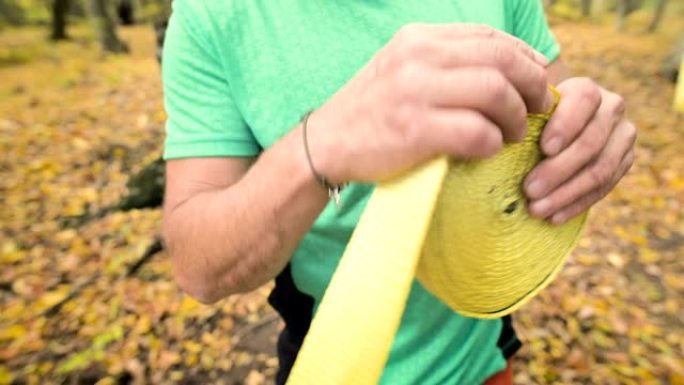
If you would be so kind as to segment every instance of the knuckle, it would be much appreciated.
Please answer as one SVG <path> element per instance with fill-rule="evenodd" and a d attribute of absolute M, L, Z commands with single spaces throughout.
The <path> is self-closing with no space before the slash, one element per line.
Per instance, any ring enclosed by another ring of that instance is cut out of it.
<path fill-rule="evenodd" d="M 463 34 L 486 39 L 494 38 L 498 36 L 498 31 L 491 27 L 487 25 L 483 24 L 470 23 L 468 24 L 462 24 L 458 27 Z"/>
<path fill-rule="evenodd" d="M 612 189 L 613 185 L 608 183 L 601 186 L 600 186 L 596 192 L 594 199 L 592 200 L 592 204 L 602 199 L 608 195 Z"/>
<path fill-rule="evenodd" d="M 418 129 L 421 125 L 419 123 L 419 116 L 418 109 L 412 103 L 402 103 L 392 112 L 386 115 L 387 124 L 401 139 L 406 144 L 415 144 L 419 138 Z"/>
<path fill-rule="evenodd" d="M 582 78 L 579 80 L 581 88 L 581 97 L 590 101 L 593 103 L 599 103 L 602 99 L 599 87 L 595 83 L 594 81 L 589 78 Z"/>
<path fill-rule="evenodd" d="M 386 45 L 378 55 L 376 59 L 376 73 L 386 73 L 394 71 L 404 63 L 411 60 L 403 46 L 402 39 L 393 39 Z"/>
<path fill-rule="evenodd" d="M 497 144 L 493 142 L 493 136 L 491 132 L 492 128 L 491 123 L 488 123 L 486 119 L 482 117 L 475 117 L 469 124 L 468 129 L 463 131 L 461 137 L 459 138 L 460 144 L 460 149 L 467 155 L 477 156 L 478 155 L 487 155 Z"/>
<path fill-rule="evenodd" d="M 602 148 L 603 148 L 604 142 L 600 136 L 596 132 L 596 126 L 591 126 L 595 129 L 587 128 L 583 133 L 578 140 L 580 148 L 585 152 L 591 154 L 592 157 L 598 155 Z"/>
<path fill-rule="evenodd" d="M 634 164 L 635 160 L 635 155 L 633 151 L 630 151 L 625 159 L 626 165 L 625 173 L 631 169 Z"/>
<path fill-rule="evenodd" d="M 383 74 L 391 69 L 394 61 L 391 53 L 389 49 L 376 57 L 373 64 L 375 68 L 374 69 L 374 74 Z"/>
<path fill-rule="evenodd" d="M 526 125 L 527 117 L 527 109 L 524 104 L 520 103 L 516 109 L 515 114 L 513 118 L 517 124 L 519 126 L 523 128 L 523 129 L 527 129 L 527 123 Z"/>
<path fill-rule="evenodd" d="M 475 32 L 479 33 L 486 37 L 491 38 L 496 36 L 497 31 L 493 28 L 487 25 L 483 24 L 474 24 L 473 27 Z"/>
<path fill-rule="evenodd" d="M 529 76 L 530 82 L 530 91 L 528 92 L 533 92 L 532 96 L 541 100 L 541 98 L 545 98 L 548 91 L 548 74 L 546 69 L 535 66 L 532 70 Z"/>
<path fill-rule="evenodd" d="M 415 28 L 415 24 L 411 23 L 407 24 L 406 24 L 399 28 L 395 35 L 395 40 L 398 41 L 402 41 L 407 38 L 414 33 Z"/>
<path fill-rule="evenodd" d="M 600 164 L 595 164 L 589 171 L 590 175 L 593 181 L 596 186 L 602 186 L 608 184 L 611 174 L 609 169 L 606 165 Z"/>
<path fill-rule="evenodd" d="M 403 62 L 396 72 L 396 76 L 394 80 L 398 97 L 411 98 L 416 92 L 419 86 L 418 82 L 421 72 L 421 70 L 418 65 L 411 62 Z"/>
<path fill-rule="evenodd" d="M 508 68 L 512 67 L 515 63 L 515 52 L 510 45 L 504 44 L 498 41 L 491 41 L 489 45 L 493 59 L 498 65 L 504 68 Z"/>
<path fill-rule="evenodd" d="M 628 121 L 625 126 L 626 134 L 627 139 L 630 144 L 631 147 L 635 144 L 637 137 L 637 130 L 635 125 L 630 121 Z"/>
<path fill-rule="evenodd" d="M 612 106 L 613 110 L 613 113 L 618 116 L 622 116 L 625 112 L 626 106 L 624 98 L 617 94 L 611 92 L 610 97 L 610 102 Z"/>
<path fill-rule="evenodd" d="M 499 71 L 493 70 L 483 70 L 481 73 L 482 91 L 492 99 L 498 101 L 502 100 L 506 95 L 508 86 L 506 78 Z"/>
<path fill-rule="evenodd" d="M 538 69 L 533 76 L 533 80 L 539 89 L 540 94 L 545 95 L 548 89 L 549 85 L 548 74 L 548 70 L 545 68 L 535 67 L 540 69 Z"/>
<path fill-rule="evenodd" d="M 400 52 L 410 55 L 414 55 L 420 51 L 424 43 L 422 36 L 420 25 L 416 24 L 407 24 L 400 29 L 397 33 L 396 37 L 396 41 L 399 46 Z"/>
<path fill-rule="evenodd" d="M 587 194 L 579 201 L 577 205 L 570 210 L 569 215 L 573 216 L 588 209 L 601 199 L 602 192 L 601 189 L 597 189 Z"/>

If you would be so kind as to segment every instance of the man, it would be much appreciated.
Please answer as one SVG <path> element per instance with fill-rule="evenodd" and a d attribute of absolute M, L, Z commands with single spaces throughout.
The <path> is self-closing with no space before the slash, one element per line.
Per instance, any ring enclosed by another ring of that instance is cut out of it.
<path fill-rule="evenodd" d="M 560 224 L 579 214 L 607 194 L 633 163 L 634 126 L 624 118 L 623 99 L 585 78 L 569 78 L 559 58 L 559 48 L 546 23 L 540 3 L 534 0 L 304 1 L 177 0 L 168 32 L 164 58 L 165 101 L 169 116 L 165 154 L 168 169 L 163 231 L 181 288 L 201 301 L 211 303 L 234 293 L 249 291 L 276 277 L 276 288 L 269 299 L 288 324 L 279 341 L 279 383 L 284 383 L 312 317 L 375 183 L 398 174 L 442 153 L 457 158 L 489 157 L 497 153 L 504 142 L 520 141 L 526 134 L 526 113 L 545 111 L 552 101 L 546 83 L 556 84 L 563 97 L 540 142 L 547 157 L 527 178 L 524 185 L 532 215 Z M 469 319 L 455 313 L 415 282 L 381 381 L 385 384 L 479 384 L 489 380 L 510 383 L 506 362 L 520 345 L 507 319 L 490 321 Z M 346 184 L 338 206 L 329 203 L 328 192 Z M 301 117 L 313 109 L 303 133 Z"/>

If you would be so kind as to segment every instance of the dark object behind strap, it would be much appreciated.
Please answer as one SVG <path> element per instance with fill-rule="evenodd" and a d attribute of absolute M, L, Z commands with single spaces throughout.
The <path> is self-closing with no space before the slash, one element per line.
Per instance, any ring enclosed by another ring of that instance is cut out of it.
<path fill-rule="evenodd" d="M 269 296 L 268 300 L 272 307 L 278 312 L 285 322 L 285 327 L 279 336 L 277 346 L 279 362 L 279 368 L 276 377 L 276 384 L 281 385 L 285 384 L 310 325 L 313 313 L 314 299 L 298 290 L 294 283 L 289 264 L 275 279 L 275 287 Z"/>
<path fill-rule="evenodd" d="M 311 323 L 314 301 L 312 297 L 303 293 L 297 289 L 292 278 L 290 266 L 289 265 L 276 277 L 274 289 L 269 296 L 268 300 L 272 307 L 278 312 L 285 322 L 285 327 L 278 339 L 277 347 L 279 366 L 275 381 L 277 385 L 285 385 Z M 516 335 L 510 315 L 502 318 L 503 326 L 497 344 L 506 359 L 510 358 L 519 350 L 522 345 Z"/>

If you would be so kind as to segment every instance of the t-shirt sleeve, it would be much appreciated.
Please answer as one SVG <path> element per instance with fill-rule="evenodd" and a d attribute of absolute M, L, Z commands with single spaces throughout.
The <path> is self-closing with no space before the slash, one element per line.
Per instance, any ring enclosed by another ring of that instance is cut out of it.
<path fill-rule="evenodd" d="M 235 103 L 216 44 L 211 34 L 210 17 L 202 10 L 202 1 L 190 0 L 176 0 L 166 33 L 162 63 L 162 68 L 164 91 L 164 102 L 167 115 L 164 159 L 199 157 L 255 156 L 260 148 Z"/>
<path fill-rule="evenodd" d="M 512 34 L 523 40 L 538 51 L 546 56 L 550 63 L 560 56 L 560 46 L 551 31 L 545 16 L 541 0 L 510 0 L 512 6 L 508 10 L 511 14 L 512 30 Z M 507 4 L 509 0 L 504 0 Z"/>

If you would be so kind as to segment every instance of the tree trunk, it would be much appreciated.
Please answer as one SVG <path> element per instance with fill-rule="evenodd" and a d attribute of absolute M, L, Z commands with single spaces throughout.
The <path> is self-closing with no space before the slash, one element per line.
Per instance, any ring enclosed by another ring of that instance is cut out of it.
<path fill-rule="evenodd" d="M 682 75 L 679 74 L 680 64 L 683 57 L 684 59 L 684 34 L 682 34 L 679 40 L 669 55 L 665 58 L 661 64 L 660 72 L 662 76 L 668 78 L 671 82 L 675 83 L 677 81 L 677 77 Z"/>
<path fill-rule="evenodd" d="M 591 15 L 592 0 L 582 0 L 581 5 L 582 12 L 582 16 L 587 17 Z"/>
<path fill-rule="evenodd" d="M 124 42 L 120 40 L 116 33 L 115 24 L 110 14 L 106 4 L 106 0 L 88 0 L 88 5 L 89 17 L 93 26 L 96 36 L 103 50 L 108 52 L 119 53 L 124 53 L 128 51 L 128 47 Z"/>
<path fill-rule="evenodd" d="M 168 25 L 168 19 L 160 19 L 155 21 L 153 25 L 155 33 L 156 41 L 156 57 L 159 64 L 163 63 L 162 62 L 163 51 L 163 47 L 165 39 L 165 35 Z"/>
<path fill-rule="evenodd" d="M 69 6 L 69 0 L 53 0 L 52 5 L 52 15 L 51 34 L 50 38 L 55 41 L 60 40 L 64 40 L 68 38 L 66 31 L 66 21 L 67 13 Z"/>
<path fill-rule="evenodd" d="M 616 25 L 615 30 L 620 31 L 624 30 L 625 22 L 627 15 L 627 13 L 626 8 L 627 10 L 626 0 L 619 0 L 617 5 L 618 9 L 617 8 L 618 13 Z"/>
<path fill-rule="evenodd" d="M 165 37 L 166 30 L 168 26 L 168 22 L 171 14 L 171 0 L 164 0 L 162 3 L 162 9 L 161 14 L 157 16 L 157 18 L 153 24 L 154 29 L 156 38 L 156 48 L 157 46 L 156 56 L 159 63 L 161 64 L 162 60 L 163 48 Z"/>
<path fill-rule="evenodd" d="M 134 10 L 134 5 L 132 0 L 120 0 L 117 5 L 117 12 L 119 20 L 122 25 L 132 25 L 135 23 Z"/>
<path fill-rule="evenodd" d="M 642 6 L 643 0 L 618 0 L 618 18 L 616 26 L 616 31 L 623 31 L 625 26 L 627 17 L 633 12 L 637 10 Z"/>
<path fill-rule="evenodd" d="M 658 0 L 655 11 L 654 16 L 647 30 L 647 31 L 651 33 L 656 31 L 659 26 L 665 12 L 666 5 L 668 0 Z"/>

